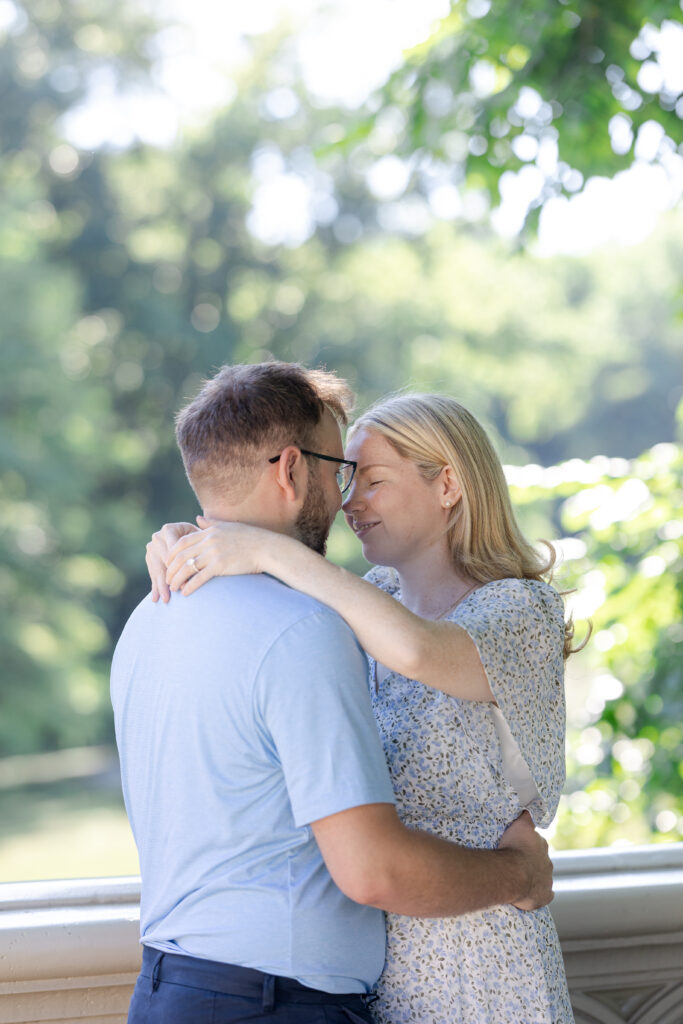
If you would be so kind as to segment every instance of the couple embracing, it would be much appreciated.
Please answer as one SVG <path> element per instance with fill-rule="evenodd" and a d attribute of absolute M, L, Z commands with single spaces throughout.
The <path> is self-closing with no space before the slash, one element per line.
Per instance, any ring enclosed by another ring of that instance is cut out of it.
<path fill-rule="evenodd" d="M 515 523 L 500 463 L 478 421 L 452 399 L 436 395 L 401 395 L 379 403 L 355 422 L 342 448 L 352 395 L 334 374 L 275 362 L 224 367 L 178 415 L 176 434 L 188 477 L 203 510 L 202 530 L 183 523 L 165 527 L 147 548 L 153 593 L 133 612 L 116 647 L 111 687 L 125 801 L 140 857 L 143 964 L 130 1008 L 129 1024 L 226 1024 L 236 1022 L 439 1024 L 570 1024 L 572 1018 L 557 935 L 548 909 L 553 875 L 545 842 L 532 828 L 553 818 L 564 779 L 563 663 L 572 643 L 560 596 L 546 581 L 553 565 L 524 539 Z M 363 581 L 324 559 L 326 536 L 340 506 L 374 568 Z"/>

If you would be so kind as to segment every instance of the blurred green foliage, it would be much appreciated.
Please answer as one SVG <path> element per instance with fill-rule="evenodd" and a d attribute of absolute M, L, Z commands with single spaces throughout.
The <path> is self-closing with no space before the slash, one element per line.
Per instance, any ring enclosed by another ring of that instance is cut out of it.
<path fill-rule="evenodd" d="M 165 150 L 142 145 L 80 152 L 65 136 L 63 116 L 82 102 L 99 74 L 122 83 L 146 81 L 156 28 L 133 4 L 107 0 L 30 0 L 1 31 L 0 81 L 11 102 L 0 105 L 0 353 L 0 585 L 3 664 L 0 756 L 111 741 L 107 678 L 112 646 L 133 605 L 147 590 L 142 551 L 151 531 L 166 519 L 191 519 L 196 510 L 172 442 L 173 414 L 207 373 L 224 362 L 281 358 L 326 365 L 352 380 L 361 404 L 404 385 L 455 393 L 488 424 L 507 463 L 551 462 L 605 455 L 636 460 L 601 473 L 590 460 L 586 487 L 558 468 L 515 490 L 529 536 L 569 534 L 586 546 L 580 558 L 567 561 L 568 582 L 605 595 L 592 613 L 597 635 L 580 662 L 587 695 L 572 720 L 570 794 L 558 826 L 557 845 L 575 845 L 681 834 L 681 593 L 680 520 L 680 450 L 676 447 L 675 411 L 681 392 L 680 268 L 683 252 L 680 215 L 673 214 L 649 241 L 632 250 L 546 260 L 507 247 L 483 231 L 436 223 L 416 233 L 381 231 L 381 211 L 365 185 L 362 161 L 331 152 L 323 172 L 315 161 L 316 141 L 354 119 L 348 112 L 324 110 L 313 104 L 273 40 L 262 41 L 242 73 L 233 104 Z M 248 228 L 262 167 L 270 161 L 308 184 L 317 213 L 307 241 L 297 246 L 260 242 Z M 266 118 L 267 98 L 284 83 L 296 94 L 296 113 L 286 118 Z M 335 528 L 330 554 L 361 569 L 352 537 Z M 607 521 L 599 510 L 617 507 L 644 487 L 650 503 Z"/>
<path fill-rule="evenodd" d="M 533 466 L 509 470 L 513 496 L 523 518 L 540 510 L 560 524 L 567 540 L 558 544 L 565 557 L 559 568 L 557 586 L 577 591 L 567 599 L 577 620 L 577 640 L 590 617 L 594 632 L 585 653 L 574 656 L 581 669 L 568 672 L 568 786 L 553 833 L 556 848 L 592 847 L 622 840 L 641 843 L 653 838 L 670 840 L 683 838 L 683 495 L 683 445 L 661 442 L 635 460 L 596 458 L 587 462 L 576 460 L 543 470 Z"/>
<path fill-rule="evenodd" d="M 371 146 L 390 120 L 394 130 L 390 149 L 410 159 L 418 189 L 424 185 L 419 179 L 440 172 L 450 179 L 478 190 L 495 203 L 502 176 L 534 168 L 540 179 L 538 193 L 529 206 L 531 224 L 548 197 L 576 192 L 590 175 L 612 175 L 631 164 L 641 127 L 654 123 L 662 128 L 659 157 L 675 152 L 681 138 L 680 80 L 668 82 L 659 65 L 658 32 L 662 24 L 680 25 L 680 4 L 675 0 L 532 0 L 512 5 L 502 0 L 451 0 L 450 12 L 436 27 L 431 36 L 408 53 L 401 67 L 391 76 L 371 114 L 362 118 L 340 143 L 351 147 L 363 139 Z"/>

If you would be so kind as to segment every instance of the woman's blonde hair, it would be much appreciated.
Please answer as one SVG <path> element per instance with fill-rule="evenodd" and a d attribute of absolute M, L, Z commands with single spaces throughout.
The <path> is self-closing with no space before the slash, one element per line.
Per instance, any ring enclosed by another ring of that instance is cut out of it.
<path fill-rule="evenodd" d="M 370 429 L 383 435 L 400 455 L 411 460 L 426 480 L 434 480 L 447 464 L 454 470 L 463 496 L 453 509 L 448 529 L 448 542 L 454 564 L 458 570 L 481 583 L 507 578 L 551 581 L 556 555 L 551 543 L 543 541 L 548 550 L 545 557 L 525 539 L 516 521 L 501 463 L 484 429 L 472 414 L 454 399 L 440 394 L 399 394 L 379 401 L 355 421 L 349 435 L 362 428 Z M 573 624 L 571 619 L 565 625 L 565 659 L 572 652 Z"/>

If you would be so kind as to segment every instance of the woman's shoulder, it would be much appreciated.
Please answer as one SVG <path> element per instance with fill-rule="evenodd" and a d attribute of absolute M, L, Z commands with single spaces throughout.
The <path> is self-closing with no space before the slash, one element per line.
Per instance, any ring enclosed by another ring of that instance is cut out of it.
<path fill-rule="evenodd" d="M 375 566 L 362 577 L 366 580 L 389 594 L 393 594 L 397 592 L 399 588 L 399 583 L 398 574 L 394 568 L 383 566 Z"/>
<path fill-rule="evenodd" d="M 512 577 L 506 577 L 487 582 L 479 588 L 479 592 L 507 594 L 514 596 L 527 595 L 530 599 L 543 600 L 562 600 L 561 595 L 552 585 L 543 580 Z"/>
<path fill-rule="evenodd" d="M 516 611 L 525 615 L 538 615 L 548 619 L 564 621 L 564 602 L 557 590 L 545 581 L 510 577 L 488 582 L 473 592 L 471 596 L 471 608 L 492 608 L 497 605 L 501 610 Z"/>

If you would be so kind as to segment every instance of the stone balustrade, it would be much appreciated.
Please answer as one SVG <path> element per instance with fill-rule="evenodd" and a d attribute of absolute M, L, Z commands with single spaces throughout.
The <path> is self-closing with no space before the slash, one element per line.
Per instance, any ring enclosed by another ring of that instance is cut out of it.
<path fill-rule="evenodd" d="M 577 1024 L 683 1024 L 683 844 L 664 844 L 641 848 L 609 849 L 555 854 L 556 895 L 552 908 L 562 944 Z M 123 1024 L 140 957 L 138 938 L 139 882 L 135 877 L 89 880 L 0 884 L 0 1024 L 36 1024 L 40 1022 L 68 1022 L 72 1024 Z"/>

